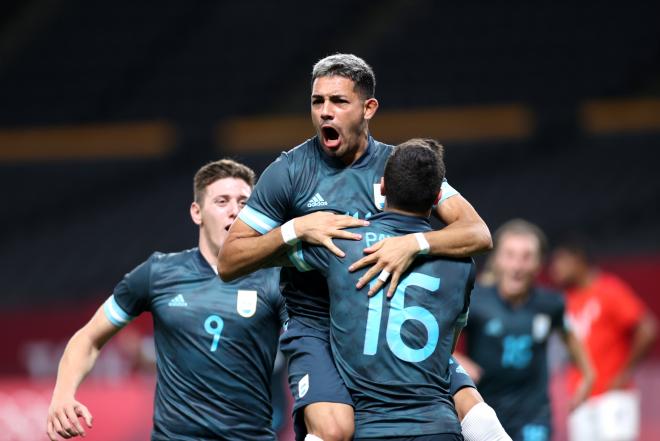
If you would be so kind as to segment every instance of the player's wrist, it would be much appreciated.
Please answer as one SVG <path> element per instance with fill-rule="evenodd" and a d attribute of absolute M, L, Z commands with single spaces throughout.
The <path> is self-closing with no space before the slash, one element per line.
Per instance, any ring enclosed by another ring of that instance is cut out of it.
<path fill-rule="evenodd" d="M 414 236 L 416 240 L 418 247 L 418 249 L 417 254 L 423 254 L 421 255 L 429 254 L 430 250 L 430 245 L 423 233 L 419 232 L 418 233 L 414 233 Z"/>
<path fill-rule="evenodd" d="M 283 241 L 287 244 L 292 246 L 299 242 L 300 239 L 296 232 L 295 228 L 294 219 L 292 219 L 284 223 L 281 227 L 281 233 Z"/>

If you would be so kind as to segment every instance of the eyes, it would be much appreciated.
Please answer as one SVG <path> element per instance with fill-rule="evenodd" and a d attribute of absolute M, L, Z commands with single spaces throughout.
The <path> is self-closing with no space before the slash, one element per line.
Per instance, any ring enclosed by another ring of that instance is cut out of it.
<path fill-rule="evenodd" d="M 219 207 L 225 207 L 230 203 L 232 199 L 227 197 L 219 197 L 214 200 L 215 205 Z M 238 208 L 244 208 L 247 202 L 247 198 L 242 198 L 237 201 Z"/>
<path fill-rule="evenodd" d="M 335 104 L 348 104 L 349 100 L 342 96 L 330 96 L 329 101 Z M 324 98 L 319 96 L 313 96 L 311 101 L 312 105 L 320 105 L 324 103 Z"/>

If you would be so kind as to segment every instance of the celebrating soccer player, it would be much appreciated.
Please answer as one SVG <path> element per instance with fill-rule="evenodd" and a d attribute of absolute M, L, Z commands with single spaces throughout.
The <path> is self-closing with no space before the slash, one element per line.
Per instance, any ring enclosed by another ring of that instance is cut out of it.
<path fill-rule="evenodd" d="M 363 237 L 361 241 L 338 240 L 337 244 L 346 254 L 345 258 L 336 257 L 328 248 L 299 243 L 289 251 L 290 259 L 301 272 L 317 269 L 327 278 L 330 297 L 330 337 L 335 363 L 342 378 L 349 390 L 355 407 L 355 440 L 462 440 L 460 423 L 452 404 L 449 365 L 456 338 L 467 320 L 469 300 L 474 280 L 474 265 L 471 259 L 417 258 L 400 282 L 390 301 L 386 301 L 382 288 L 371 298 L 359 294 L 356 284 L 362 272 L 348 273 L 348 266 L 363 255 L 363 249 L 383 238 L 414 234 L 421 243 L 426 242 L 423 233 L 432 231 L 429 221 L 432 206 L 439 196 L 444 170 L 441 146 L 431 140 L 414 139 L 397 146 L 388 160 L 380 188 L 386 199 L 384 212 L 371 217 L 369 226 L 348 230 Z"/>
<path fill-rule="evenodd" d="M 250 195 L 254 179 L 253 170 L 232 160 L 221 160 L 204 165 L 194 177 L 194 201 L 189 209 L 193 222 L 199 226 L 198 248 L 171 254 L 156 253 L 125 276 L 91 320 L 71 338 L 61 359 L 47 422 L 47 431 L 51 440 L 56 440 L 58 434 L 65 438 L 86 434 L 79 420 L 81 416 L 90 428 L 93 416 L 83 403 L 76 400 L 75 393 L 87 373 L 91 370 L 102 347 L 113 335 L 142 312 L 149 311 L 153 315 L 157 360 L 157 375 L 152 440 L 275 440 L 271 425 L 270 381 L 278 343 L 278 336 L 286 314 L 280 293 L 278 269 L 261 270 L 227 284 L 217 277 L 217 254 L 227 235 L 227 231 Z"/>
<path fill-rule="evenodd" d="M 551 417 L 548 390 L 547 342 L 552 331 L 558 330 L 565 341 L 570 354 L 583 375 L 583 379 L 573 398 L 573 407 L 585 400 L 593 382 L 593 373 L 586 354 L 564 317 L 565 310 L 563 297 L 535 285 L 535 279 L 540 270 L 546 242 L 544 234 L 537 226 L 522 220 L 512 220 L 500 227 L 495 235 L 495 248 L 492 263 L 495 285 L 487 287 L 477 285 L 473 291 L 470 315 L 467 326 L 467 353 L 471 360 L 460 360 L 478 382 L 479 389 L 488 403 L 492 405 L 507 432 L 516 441 L 549 441 L 551 437 Z"/>
<path fill-rule="evenodd" d="M 378 108 L 375 92 L 375 76 L 370 66 L 355 55 L 337 54 L 322 59 L 314 66 L 312 75 L 311 114 L 316 136 L 280 156 L 262 175 L 247 205 L 231 228 L 220 255 L 220 276 L 227 281 L 269 264 L 299 241 L 326 247 L 341 258 L 345 254 L 331 239 L 361 240 L 363 236 L 343 229 L 368 225 L 368 218 L 383 209 L 384 198 L 380 193 L 380 181 L 392 147 L 374 140 L 369 134 L 368 125 Z M 290 388 L 294 396 L 295 427 L 298 439 L 303 439 L 306 433 L 326 441 L 351 439 L 354 431 L 353 402 L 334 364 L 329 342 L 329 306 L 326 280 L 317 272 L 304 273 L 284 269 L 282 275 L 290 324 L 282 342 L 282 351 L 288 355 Z M 369 284 L 369 292 L 373 294 L 389 281 L 387 296 L 394 294 L 401 277 L 420 252 L 459 258 L 491 248 L 491 238 L 487 227 L 470 204 L 444 181 L 441 199 L 433 211 L 449 226 L 441 230 L 425 232 L 423 238 L 410 234 L 375 241 L 364 251 L 368 254 L 348 269 L 354 271 L 372 265 L 357 281 L 358 289 Z M 470 410 L 479 398 L 463 407 L 461 395 L 473 400 L 476 392 L 471 386 L 455 396 L 458 409 Z"/>

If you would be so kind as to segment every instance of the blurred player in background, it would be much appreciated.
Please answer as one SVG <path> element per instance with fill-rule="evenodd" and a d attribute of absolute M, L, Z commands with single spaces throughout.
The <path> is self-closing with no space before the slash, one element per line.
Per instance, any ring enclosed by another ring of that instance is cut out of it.
<path fill-rule="evenodd" d="M 363 255 L 363 248 L 383 238 L 415 233 L 423 242 L 422 233 L 432 231 L 429 220 L 433 204 L 437 201 L 444 176 L 442 146 L 431 140 L 414 139 L 397 146 L 387 161 L 380 192 L 386 196 L 385 211 L 371 217 L 369 226 L 349 230 L 362 236 L 362 241 L 338 240 L 337 245 L 346 252 L 346 257 L 340 259 L 325 247 L 299 243 L 288 252 L 290 259 L 300 271 L 318 270 L 327 278 L 330 295 L 331 345 L 336 365 L 350 392 L 355 406 L 355 440 L 462 440 L 460 423 L 453 406 L 450 385 L 449 361 L 457 338 L 467 319 L 470 295 L 474 281 L 474 265 L 471 259 L 424 258 L 418 257 L 402 279 L 390 301 L 386 301 L 382 287 L 372 298 L 360 294 L 355 285 L 364 271 L 349 273 L 348 266 Z"/>
<path fill-rule="evenodd" d="M 517 441 L 548 441 L 551 437 L 551 418 L 548 385 L 547 341 L 553 329 L 560 331 L 569 352 L 582 374 L 582 379 L 572 398 L 573 408 L 586 399 L 593 381 L 593 374 L 585 351 L 564 319 L 565 309 L 563 296 L 535 286 L 535 280 L 540 270 L 546 242 L 545 236 L 537 226 L 522 220 L 513 220 L 504 224 L 495 234 L 495 247 L 492 262 L 496 285 L 488 287 L 476 286 L 473 292 L 470 315 L 466 329 L 468 359 L 457 357 L 475 379 L 486 401 L 494 408 L 506 431 Z"/>
<path fill-rule="evenodd" d="M 298 241 L 325 246 L 340 258 L 345 254 L 331 242 L 333 238 L 360 240 L 361 236 L 342 229 L 369 224 L 364 219 L 382 210 L 384 201 L 380 191 L 380 180 L 392 147 L 374 140 L 369 134 L 368 123 L 377 111 L 378 102 L 375 98 L 375 76 L 370 66 L 354 55 L 338 54 L 321 59 L 314 67 L 312 75 L 311 116 L 317 135 L 282 155 L 263 172 L 248 204 L 232 227 L 220 255 L 220 276 L 227 281 L 269 264 Z M 295 425 L 298 438 L 321 439 L 327 441 L 352 439 L 354 429 L 352 400 L 334 365 L 329 342 L 329 306 L 326 280 L 317 272 L 303 273 L 283 268 L 284 294 L 290 319 L 289 327 L 282 340 L 282 351 L 289 356 L 289 383 L 294 399 Z M 442 199 L 434 211 L 449 226 L 439 231 L 431 231 L 423 235 L 430 247 L 422 249 L 413 233 L 377 242 L 364 251 L 370 254 L 349 268 L 354 271 L 368 265 L 373 265 L 359 280 L 358 289 L 379 275 L 369 290 L 374 293 L 392 276 L 388 294 L 393 293 L 401 275 L 420 252 L 455 257 L 462 257 L 491 248 L 489 230 L 470 204 L 445 182 Z"/>
<path fill-rule="evenodd" d="M 551 258 L 550 274 L 554 282 L 566 290 L 567 310 L 572 328 L 587 350 L 596 374 L 596 379 L 590 397 L 584 404 L 573 411 L 569 417 L 569 435 L 571 440 L 614 441 L 625 441 L 637 439 L 640 425 L 640 398 L 631 381 L 633 372 L 652 346 L 657 336 L 657 321 L 629 286 L 617 276 L 600 271 L 594 264 L 585 240 L 575 236 L 556 247 Z M 570 391 L 575 391 L 583 377 L 578 370 L 570 369 L 568 378 Z"/>
<path fill-rule="evenodd" d="M 146 261 L 127 274 L 89 322 L 71 338 L 61 359 L 47 421 L 47 432 L 52 441 L 58 434 L 65 438 L 86 434 L 79 417 L 91 428 L 93 415 L 75 396 L 78 386 L 92 368 L 103 345 L 123 327 L 142 312 L 149 311 L 153 315 L 157 362 L 157 376 L 152 440 L 209 440 L 213 439 L 274 440 L 276 435 L 271 427 L 272 416 L 270 382 L 277 349 L 279 332 L 285 320 L 284 303 L 279 291 L 279 269 L 261 270 L 230 283 L 222 282 L 217 276 L 217 254 L 227 235 L 227 231 L 248 199 L 254 182 L 254 171 L 232 160 L 221 160 L 204 165 L 194 177 L 194 201 L 189 209 L 193 222 L 199 226 L 198 248 L 171 254 L 155 253 Z"/>

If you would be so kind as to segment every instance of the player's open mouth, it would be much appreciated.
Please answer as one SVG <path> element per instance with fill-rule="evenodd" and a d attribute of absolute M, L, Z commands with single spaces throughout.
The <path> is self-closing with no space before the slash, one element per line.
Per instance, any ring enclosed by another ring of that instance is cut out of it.
<path fill-rule="evenodd" d="M 339 146 L 341 142 L 339 132 L 334 128 L 330 126 L 324 126 L 321 130 L 323 141 L 324 146 L 331 149 L 335 149 Z"/>

